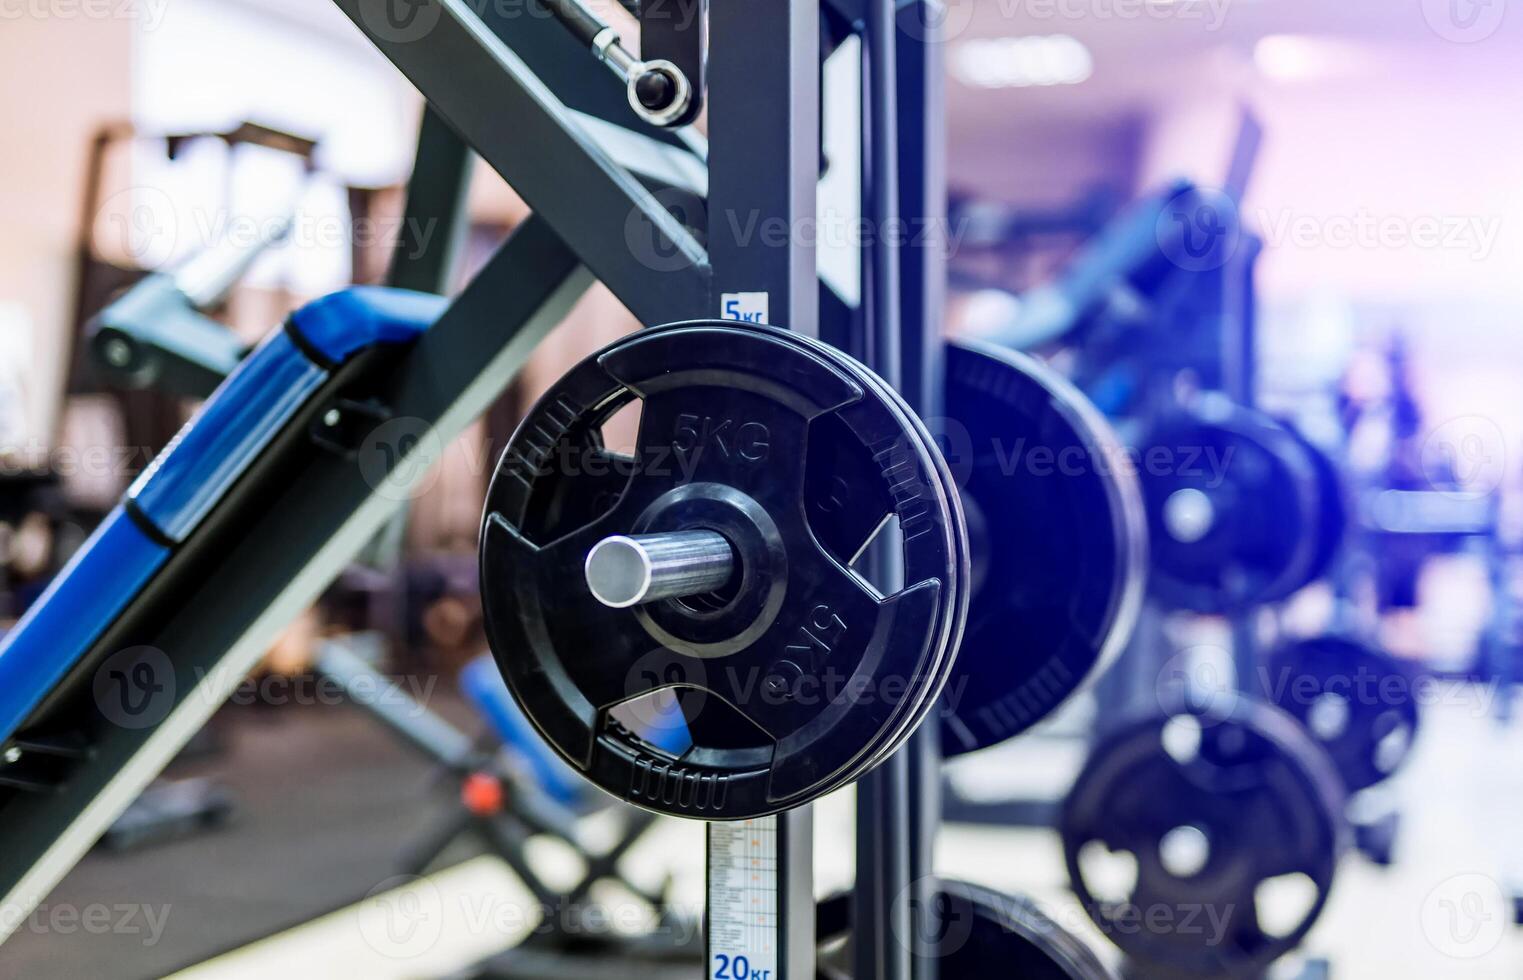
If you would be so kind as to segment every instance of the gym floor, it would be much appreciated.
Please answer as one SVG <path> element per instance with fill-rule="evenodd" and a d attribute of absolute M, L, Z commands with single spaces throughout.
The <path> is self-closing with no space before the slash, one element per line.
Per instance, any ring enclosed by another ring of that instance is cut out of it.
<path fill-rule="evenodd" d="M 442 796 L 428 765 L 354 710 L 318 705 L 279 709 L 229 708 L 218 721 L 226 750 L 213 760 L 183 765 L 173 775 L 211 775 L 235 791 L 240 803 L 234 823 L 222 830 L 120 854 L 93 852 L 7 943 L 7 970 L 29 978 L 101 976 L 216 980 L 361 976 L 378 980 L 445 976 L 524 937 L 527 895 L 503 864 L 462 847 L 420 888 L 441 915 L 412 945 L 373 944 L 377 894 L 395 885 L 397 854 L 440 816 Z M 1427 712 L 1417 751 L 1390 790 L 1404 813 L 1396 865 L 1379 869 L 1357 854 L 1345 858 L 1327 910 L 1304 946 L 1307 955 L 1328 959 L 1336 979 L 1447 978 L 1514 980 L 1523 974 L 1523 928 L 1512 927 L 1501 897 L 1509 873 L 1523 872 L 1523 855 L 1509 856 L 1502 847 L 1523 812 L 1523 726 L 1501 727 L 1484 711 L 1492 691 L 1457 687 Z M 1030 894 L 1063 925 L 1089 936 L 1098 950 L 1111 951 L 1068 893 L 1058 840 L 1053 832 L 948 825 L 940 843 L 938 865 L 945 874 Z M 698 825 L 667 820 L 631 853 L 628 871 L 641 882 L 655 882 L 672 871 L 677 906 L 696 910 L 702 897 L 702 833 Z M 1079 754 L 1052 740 L 1032 737 L 969 759 L 958 778 L 976 783 L 1058 783 L 1070 776 Z M 853 809 L 849 790 L 823 801 L 817 809 L 817 888 L 826 893 L 850 882 Z M 535 856 L 551 875 L 576 873 L 567 855 L 548 850 Z M 108 916 L 119 926 L 129 914 L 140 928 L 93 929 Z"/>

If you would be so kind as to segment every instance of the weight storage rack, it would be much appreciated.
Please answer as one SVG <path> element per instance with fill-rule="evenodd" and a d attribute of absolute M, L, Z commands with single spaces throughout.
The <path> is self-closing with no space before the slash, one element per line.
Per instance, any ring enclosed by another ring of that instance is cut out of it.
<path fill-rule="evenodd" d="M 42 631 L 23 621 L 0 659 L 2 890 L 19 923 L 225 699 L 289 620 L 311 603 L 396 512 L 407 494 L 398 490 L 500 396 L 538 343 L 597 279 L 645 325 L 711 317 L 782 325 L 820 338 L 867 363 L 924 418 L 939 415 L 945 219 L 942 4 L 927 0 L 621 0 L 641 24 L 641 61 L 577 0 L 525 0 L 521 5 L 444 0 L 334 0 L 340 9 L 427 99 L 403 229 L 434 228 L 425 248 L 403 235 L 390 274 L 392 287 L 442 293 L 465 229 L 464 205 L 473 155 L 495 168 L 534 211 L 450 301 L 402 303 L 383 291 L 351 290 L 306 308 L 298 324 L 273 337 L 286 378 L 233 377 L 252 396 L 246 416 L 202 418 L 139 482 L 44 604 L 68 623 Z M 934 979 L 935 961 L 914 945 L 933 903 L 932 848 L 940 816 L 937 726 L 930 723 L 858 785 L 854 975 L 861 980 Z M 740 967 L 748 980 L 813 980 L 815 951 L 810 808 L 743 824 L 708 824 L 708 975 L 723 979 Z M 839 208 L 862 218 L 854 275 L 827 284 L 819 273 L 820 192 L 824 56 L 855 58 L 860 118 L 831 121 L 861 135 L 861 166 Z M 107 726 L 82 723 L 101 664 L 127 644 L 161 652 L 165 669 L 149 714 Z M 764 851 L 773 915 L 761 924 L 737 919 L 727 862 Z M 355 466 L 356 440 L 374 426 L 373 404 L 429 433 L 373 466 Z M 258 399 L 252 381 L 294 383 L 303 400 Z M 706 110 L 706 136 L 683 125 Z M 891 580 L 889 553 L 869 555 Z"/>

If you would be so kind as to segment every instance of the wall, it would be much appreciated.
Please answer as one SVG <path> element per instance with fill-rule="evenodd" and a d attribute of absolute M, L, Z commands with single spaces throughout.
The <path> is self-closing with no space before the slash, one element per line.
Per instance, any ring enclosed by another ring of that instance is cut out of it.
<path fill-rule="evenodd" d="M 135 16 L 91 16 L 101 8 L 93 3 L 54 3 L 0 4 L 0 157 L 0 304 L 12 304 L 10 316 L 0 315 L 0 329 L 8 332 L 9 349 L 31 348 L 26 373 L 27 439 L 51 443 L 63 370 L 62 354 L 72 311 L 74 280 L 74 252 L 87 146 L 96 127 L 104 121 L 124 119 L 130 111 L 130 50 L 138 15 L 147 16 L 136 4 L 111 4 L 106 10 Z M 31 342 L 16 343 L 16 337 L 28 334 Z"/>

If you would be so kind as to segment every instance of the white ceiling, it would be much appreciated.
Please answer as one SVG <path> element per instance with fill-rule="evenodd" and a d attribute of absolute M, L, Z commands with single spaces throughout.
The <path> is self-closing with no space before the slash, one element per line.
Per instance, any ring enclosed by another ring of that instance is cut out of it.
<path fill-rule="evenodd" d="M 1358 46 L 1409 64 L 1455 65 L 1485 63 L 1516 70 L 1523 47 L 1523 11 L 1507 19 L 1503 0 L 1156 0 L 952 0 L 946 22 L 949 44 L 972 38 L 1062 33 L 1080 39 L 1095 55 L 1095 76 L 1078 86 L 1001 93 L 973 100 L 975 107 L 1017 107 L 1041 113 L 1140 105 L 1169 92 L 1209 63 L 1224 71 L 1232 64 L 1249 64 L 1254 44 L 1267 35 L 1293 35 L 1326 39 Z M 1498 30 L 1476 43 L 1454 43 L 1440 34 L 1465 35 L 1447 22 L 1451 2 L 1459 15 L 1472 3 L 1498 5 L 1505 15 Z"/>
<path fill-rule="evenodd" d="M 1145 191 L 1178 174 L 1209 183 L 1221 181 L 1242 106 L 1259 118 L 1265 134 L 1245 206 L 1245 219 L 1265 234 L 1267 247 L 1260 269 L 1262 295 L 1279 300 L 1327 294 L 1393 304 L 1517 303 L 1516 270 L 1523 265 L 1523 48 L 1523 10 L 1502 0 L 1220 0 L 1225 8 L 1183 0 L 1150 9 L 1140 0 L 951 0 L 949 57 L 966 39 L 1064 33 L 1080 39 L 1093 53 L 1093 75 L 1079 85 L 995 90 L 971 88 L 952 79 L 948 87 L 949 173 L 954 189 L 1029 206 L 1053 207 L 1102 182 L 1129 194 Z M 1336 230 L 1363 218 L 1384 222 L 1403 232 L 1436 223 L 1472 231 L 1452 245 L 1426 246 L 1407 240 L 1351 248 L 1336 239 Z M 1291 36 L 1289 73 L 1253 55 L 1261 38 Z M 1479 17 L 1467 34 L 1465 17 Z"/>
<path fill-rule="evenodd" d="M 1523 12 L 1500 7 L 1506 0 L 1174 0 L 951 0 L 947 21 L 949 60 L 967 39 L 1064 33 L 1080 39 L 1093 54 L 1094 74 L 1078 85 L 989 90 L 949 81 L 948 116 L 954 184 L 1010 198 L 1014 185 L 1028 180 L 1045 187 L 1052 177 L 1029 167 L 1045 154 L 1064 161 L 1058 170 L 1075 174 L 1075 184 L 1092 175 L 1096 162 L 1075 169 L 1074 151 L 1089 142 L 1091 155 L 1110 153 L 1124 125 L 1144 129 L 1160 118 L 1201 103 L 1261 105 L 1325 90 L 1330 98 L 1382 105 L 1411 87 L 1427 97 L 1447 91 L 1458 101 L 1497 100 L 1502 118 L 1515 118 L 1523 103 Z M 1255 44 L 1273 34 L 1311 40 L 1317 62 L 1308 76 L 1296 79 L 1268 78 L 1254 60 Z M 1471 35 L 1496 29 L 1474 43 L 1456 43 L 1467 34 L 1450 17 L 1481 16 Z"/>

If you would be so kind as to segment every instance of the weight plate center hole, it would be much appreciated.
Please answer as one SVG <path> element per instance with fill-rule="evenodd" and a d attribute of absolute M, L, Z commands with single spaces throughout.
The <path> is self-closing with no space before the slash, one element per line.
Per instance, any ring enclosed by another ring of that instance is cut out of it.
<path fill-rule="evenodd" d="M 1335 741 L 1344 735 L 1350 724 L 1351 708 L 1347 699 L 1339 694 L 1328 692 L 1321 695 L 1314 700 L 1308 709 L 1307 718 L 1308 726 L 1319 739 L 1326 742 Z"/>
<path fill-rule="evenodd" d="M 1202 738 L 1202 728 L 1199 718 L 1190 714 L 1183 714 L 1170 718 L 1165 724 L 1160 734 L 1160 739 L 1163 749 L 1176 764 L 1183 766 L 1189 765 L 1199 756 Z"/>
<path fill-rule="evenodd" d="M 1260 928 L 1269 936 L 1277 938 L 1288 936 L 1300 927 L 1313 912 L 1320 894 L 1317 883 L 1300 871 L 1265 879 L 1254 888 L 1254 904 Z"/>
<path fill-rule="evenodd" d="M 1195 825 L 1180 825 L 1164 834 L 1159 843 L 1159 859 L 1165 871 L 1176 878 L 1183 879 L 1192 878 L 1201 872 L 1209 862 L 1211 851 L 1210 839 L 1205 831 Z"/>
<path fill-rule="evenodd" d="M 1193 544 L 1202 540 L 1210 533 L 1216 522 L 1216 506 L 1205 492 L 1195 488 L 1184 488 L 1174 492 L 1165 500 L 1163 511 L 1163 524 L 1171 538 L 1182 544 Z"/>
<path fill-rule="evenodd" d="M 1126 850 L 1113 850 L 1102 841 L 1090 840 L 1083 845 L 1078 854 L 1080 874 L 1089 892 L 1099 901 L 1111 904 L 1119 904 L 1127 901 L 1136 889 L 1138 881 L 1138 863 L 1136 855 Z"/>
<path fill-rule="evenodd" d="M 1396 715 L 1390 722 L 1392 727 L 1376 742 L 1374 763 L 1379 771 L 1385 773 L 1393 773 L 1405 758 L 1410 750 L 1413 732 L 1411 728 Z M 1381 721 L 1387 720 L 1383 716 Z"/>

